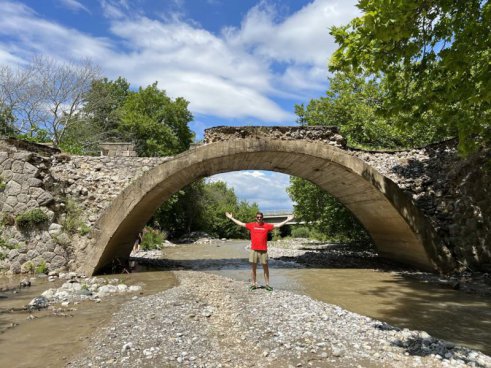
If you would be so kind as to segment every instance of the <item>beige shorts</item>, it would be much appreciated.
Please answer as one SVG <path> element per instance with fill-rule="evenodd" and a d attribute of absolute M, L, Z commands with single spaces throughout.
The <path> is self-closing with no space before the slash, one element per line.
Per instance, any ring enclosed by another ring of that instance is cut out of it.
<path fill-rule="evenodd" d="M 254 263 L 268 264 L 268 255 L 267 251 L 253 250 L 251 248 L 249 256 L 249 262 Z"/>

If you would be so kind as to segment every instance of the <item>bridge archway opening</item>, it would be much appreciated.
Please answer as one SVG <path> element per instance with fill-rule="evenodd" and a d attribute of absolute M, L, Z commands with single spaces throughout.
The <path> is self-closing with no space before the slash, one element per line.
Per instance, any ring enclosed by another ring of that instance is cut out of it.
<path fill-rule="evenodd" d="M 111 263 L 114 258 L 127 259 L 131 251 L 134 239 L 158 207 L 183 187 L 199 179 L 216 174 L 240 170 L 263 170 L 283 173 L 308 180 L 332 195 L 351 211 L 369 233 L 381 255 L 427 270 L 434 270 L 439 268 L 435 234 L 431 227 L 397 186 L 365 163 L 335 147 L 321 143 L 306 142 L 302 140 L 279 141 L 281 140 L 252 138 L 226 141 L 208 144 L 190 150 L 148 171 L 129 186 L 117 197 L 96 224 L 95 242 L 87 251 L 86 262 L 83 268 L 86 274 L 98 273 Z"/>

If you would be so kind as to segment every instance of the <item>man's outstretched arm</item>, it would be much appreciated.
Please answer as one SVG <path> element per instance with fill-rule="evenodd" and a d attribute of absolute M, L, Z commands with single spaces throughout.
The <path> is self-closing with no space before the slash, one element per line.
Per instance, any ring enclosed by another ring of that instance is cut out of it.
<path fill-rule="evenodd" d="M 274 227 L 277 228 L 278 228 L 284 225 L 288 222 L 292 220 L 294 217 L 294 215 L 289 215 L 286 220 L 280 223 L 274 224 Z"/>
<path fill-rule="evenodd" d="M 227 218 L 228 218 L 238 225 L 244 227 L 246 227 L 246 224 L 234 218 L 233 217 L 231 213 L 226 212 L 225 214 Z"/>

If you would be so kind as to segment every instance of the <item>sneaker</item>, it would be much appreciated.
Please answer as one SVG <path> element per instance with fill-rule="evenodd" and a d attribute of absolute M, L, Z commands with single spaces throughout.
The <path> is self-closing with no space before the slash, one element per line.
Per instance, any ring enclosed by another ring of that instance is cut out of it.
<path fill-rule="evenodd" d="M 266 284 L 265 289 L 268 291 L 273 291 L 273 288 L 271 286 L 267 285 Z"/>

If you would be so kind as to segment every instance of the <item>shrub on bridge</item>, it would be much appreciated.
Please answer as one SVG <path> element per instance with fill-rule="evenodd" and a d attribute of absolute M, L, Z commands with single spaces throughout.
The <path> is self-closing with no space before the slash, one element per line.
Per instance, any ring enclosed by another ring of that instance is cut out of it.
<path fill-rule="evenodd" d="M 27 230 L 33 229 L 35 227 L 47 222 L 49 219 L 47 215 L 40 209 L 32 209 L 34 210 L 27 211 L 23 213 L 16 216 L 15 221 L 17 225 L 20 229 Z"/>

